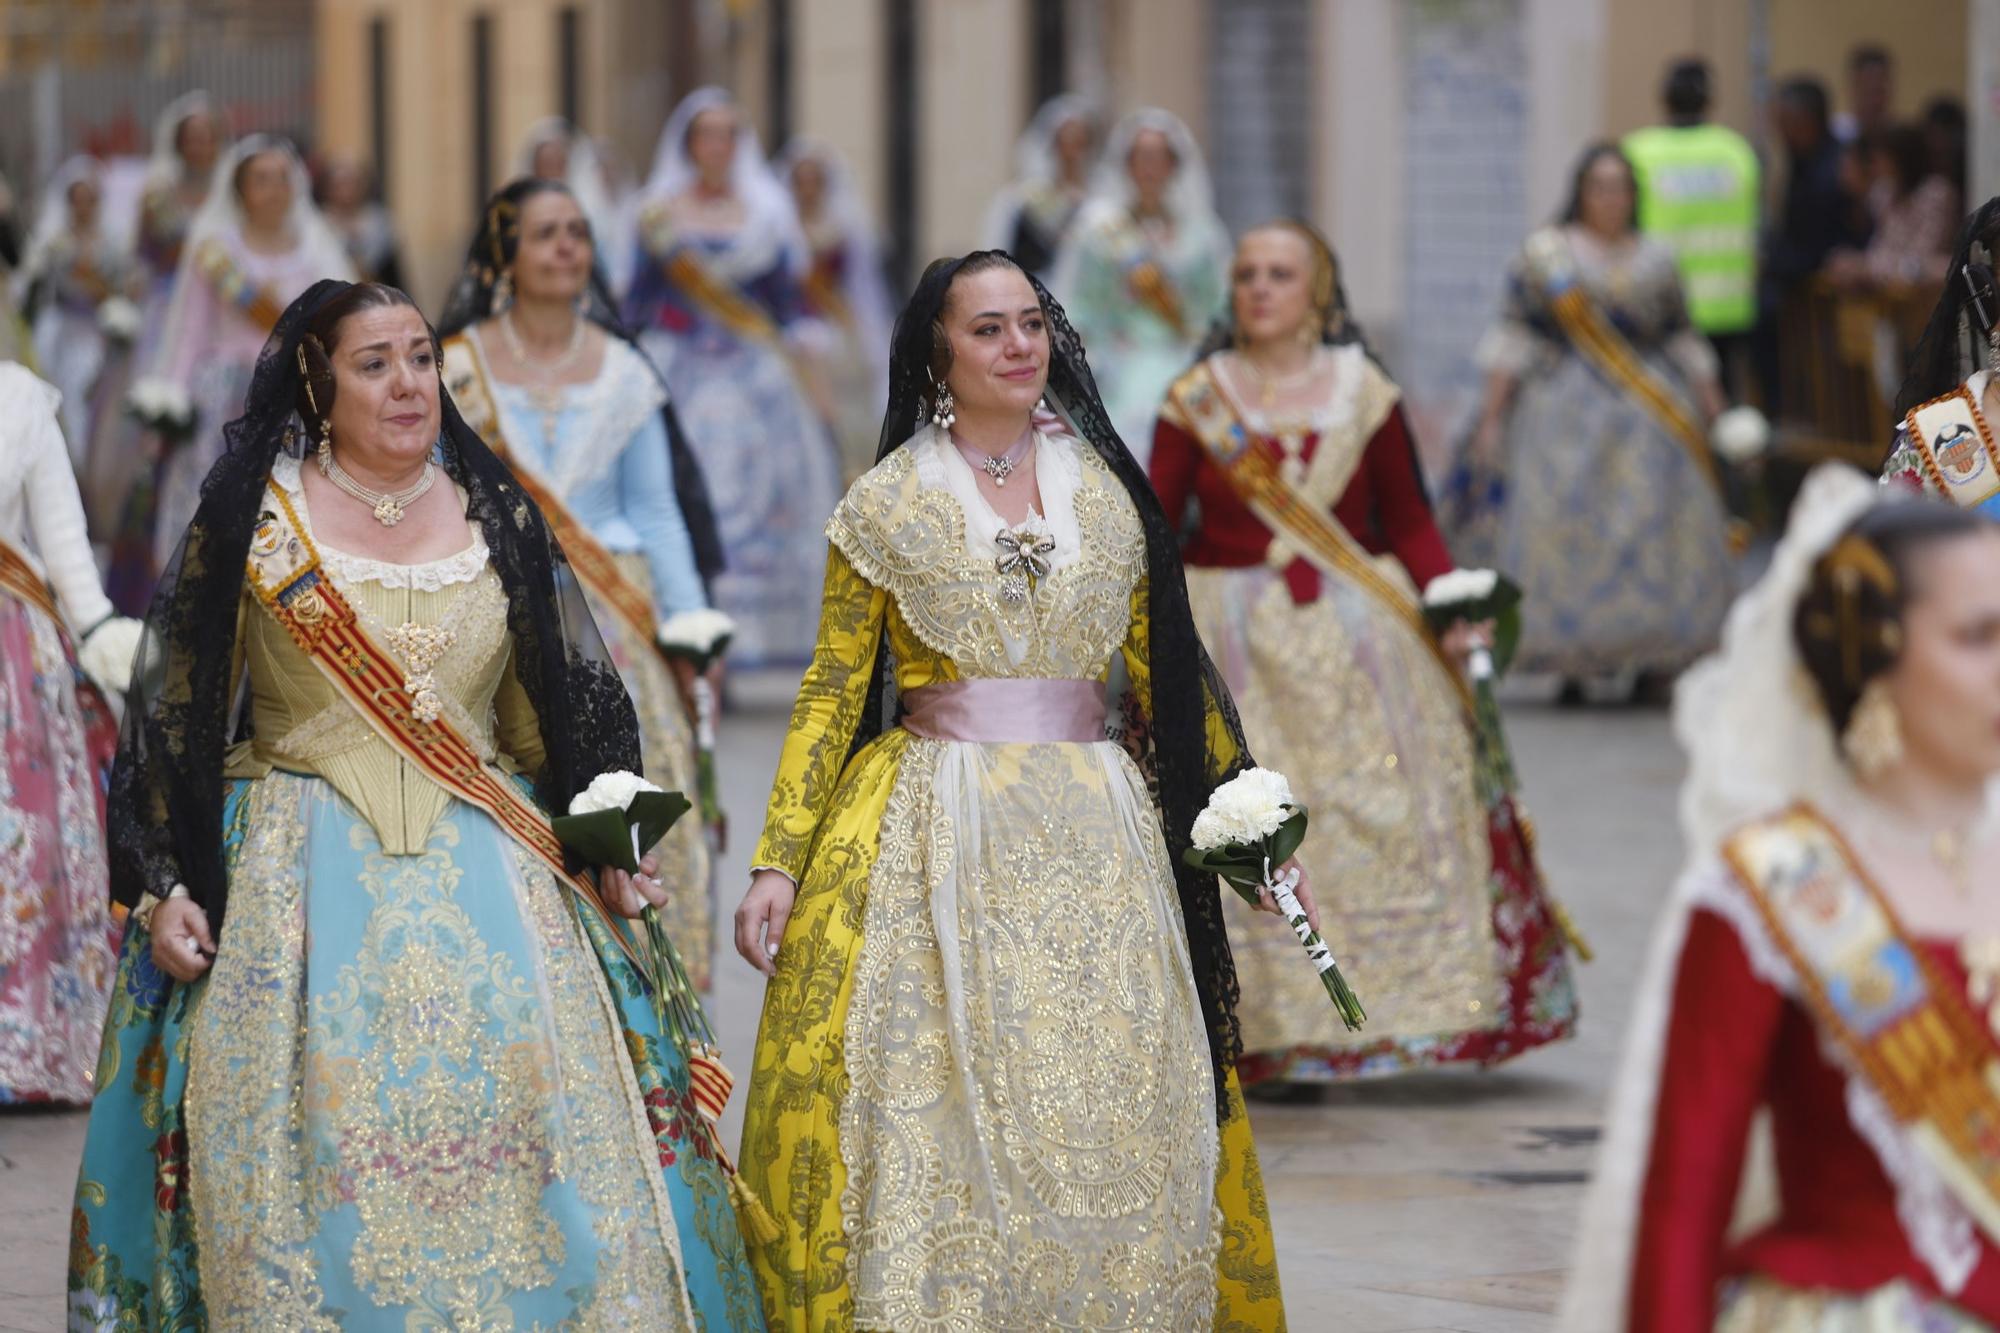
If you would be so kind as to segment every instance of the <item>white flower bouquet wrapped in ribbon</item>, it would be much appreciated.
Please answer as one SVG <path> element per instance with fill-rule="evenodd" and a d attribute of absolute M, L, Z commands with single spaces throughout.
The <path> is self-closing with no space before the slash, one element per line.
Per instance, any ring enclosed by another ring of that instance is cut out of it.
<path fill-rule="evenodd" d="M 96 314 L 99 330 L 110 340 L 121 345 L 129 345 L 136 340 L 142 328 L 143 316 L 139 306 L 129 299 L 121 296 L 110 296 L 98 305 Z"/>
<path fill-rule="evenodd" d="M 1277 772 L 1252 767 L 1217 788 L 1195 822 L 1184 861 L 1193 868 L 1218 875 L 1251 905 L 1261 905 L 1262 892 L 1268 891 L 1305 950 L 1347 1030 L 1359 1030 L 1367 1016 L 1341 972 L 1328 946 L 1313 928 L 1296 894 L 1300 873 L 1295 869 L 1278 871 L 1303 845 L 1308 813 L 1296 803 L 1286 778 Z"/>
<path fill-rule="evenodd" d="M 697 793 L 704 825 L 720 846 L 725 822 L 718 798 L 715 756 L 717 747 L 714 691 L 706 673 L 726 652 L 738 626 L 730 616 L 717 610 L 705 609 L 677 613 L 661 623 L 655 635 L 659 647 L 668 657 L 689 661 L 695 672 L 691 689 L 694 701 L 697 756 Z"/>
<path fill-rule="evenodd" d="M 196 411 L 188 393 L 172 381 L 159 377 L 144 377 L 137 380 L 127 393 L 126 410 L 142 426 L 172 441 L 184 440 L 193 434 L 196 422 Z"/>

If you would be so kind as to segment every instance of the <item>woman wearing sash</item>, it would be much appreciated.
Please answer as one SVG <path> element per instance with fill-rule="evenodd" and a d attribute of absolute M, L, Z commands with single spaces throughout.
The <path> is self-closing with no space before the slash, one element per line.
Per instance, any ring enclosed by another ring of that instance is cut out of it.
<path fill-rule="evenodd" d="M 1676 725 L 1691 760 L 1680 812 L 1692 857 L 1653 948 L 1586 1213 L 1562 1327 L 1575 1333 L 1988 1333 L 2000 1321 L 2000 875 L 2000 526 L 1960 509 L 1890 497 L 1853 471 L 1828 467 L 1809 478 L 1766 577 L 1732 610 L 1720 653 L 1691 672 L 1676 696 Z M 1767 1125 L 1777 1188 L 1743 1165 Z"/>
<path fill-rule="evenodd" d="M 1562 221 L 1532 233 L 1509 276 L 1503 314 L 1478 351 L 1488 384 L 1466 462 L 1472 470 L 1497 472 L 1503 496 L 1496 508 L 1459 515 L 1451 546 L 1462 560 L 1507 571 L 1525 589 L 1524 626 L 1515 669 L 1560 675 L 1567 702 L 1581 702 L 1586 680 L 1637 672 L 1635 695 L 1657 699 L 1674 674 L 1714 644 L 1734 586 L 1728 528 L 1705 424 L 1724 406 L 1712 352 L 1689 322 L 1672 253 L 1635 231 L 1632 169 L 1616 146 L 1597 145 L 1584 153 Z"/>
<path fill-rule="evenodd" d="M 134 623 L 117 620 L 99 585 L 83 512 L 58 420 L 57 391 L 17 364 L 0 362 L 0 712 L 7 720 L 0 738 L 0 1102 L 87 1102 L 115 962 L 118 933 L 109 905 L 104 837 L 104 785 L 115 740 L 115 725 L 98 689 L 86 681 L 79 658 L 100 673 L 106 688 L 122 688 L 130 662 Z"/>
<path fill-rule="evenodd" d="M 1902 416 L 1885 470 L 1885 480 L 1948 499 L 1960 506 L 2000 518 L 2000 438 L 1993 425 L 2000 415 L 2000 284 L 1996 284 L 1994 254 L 2000 250 L 2000 199 L 1993 199 L 1969 216 L 1962 227 L 1943 293 L 1922 338 L 1896 405 Z"/>
<path fill-rule="evenodd" d="M 597 776 L 639 766 L 637 722 L 570 570 L 534 506 L 442 392 L 431 330 L 394 288 L 317 282 L 283 314 L 149 618 L 111 788 L 112 896 L 135 908 L 119 960 L 72 1220 L 71 1327 L 756 1329 L 761 1322 L 726 1189 L 677 1044 L 659 1030 L 620 917 L 663 899 L 647 862 L 637 876 L 569 867 L 546 819 Z"/>
<path fill-rule="evenodd" d="M 140 277 L 132 256 L 103 223 L 103 166 L 96 158 L 78 156 L 63 165 L 49 183 L 16 280 L 27 297 L 26 308 L 31 324 L 36 365 L 62 395 L 61 419 L 73 463 L 81 470 L 91 436 L 96 386 L 113 357 L 114 345 L 100 324 L 99 311 L 109 299 L 137 297 Z"/>
<path fill-rule="evenodd" d="M 1198 501 L 1199 517 L 1182 544 L 1195 620 L 1242 712 L 1245 729 L 1262 760 L 1288 774 L 1317 835 L 1305 859 L 1326 895 L 1330 934 L 1370 1015 L 1361 1033 L 1346 1032 L 1310 969 L 1299 969 L 1292 932 L 1226 893 L 1223 906 L 1243 987 L 1244 1081 L 1324 1082 L 1452 1062 L 1494 1063 L 1571 1033 L 1576 999 L 1532 850 L 1504 789 L 1482 801 L 1461 667 L 1476 631 L 1460 624 L 1439 644 L 1421 616 L 1416 589 L 1453 568 L 1428 506 L 1396 387 L 1378 368 L 1347 311 L 1332 250 L 1303 223 L 1257 227 L 1240 239 L 1232 272 L 1232 316 L 1209 342 L 1214 350 L 1174 384 L 1161 411 L 1149 469 L 1166 514 L 1176 523 Z"/>
<path fill-rule="evenodd" d="M 283 308 L 317 279 L 349 276 L 351 269 L 344 247 L 313 206 L 306 169 L 287 140 L 257 134 L 238 141 L 221 159 L 207 200 L 189 228 L 160 341 L 145 372 L 186 390 L 198 414 L 193 437 L 169 449 L 160 461 L 149 527 L 150 550 L 120 549 L 113 561 L 114 596 L 127 606 L 144 607 L 158 569 L 163 569 L 198 505 L 203 478 L 223 453 L 223 426 L 240 414 L 256 360 Z"/>
<path fill-rule="evenodd" d="M 705 580 L 720 568 L 720 547 L 701 480 L 656 371 L 617 325 L 607 291 L 593 278 L 594 234 L 577 200 L 558 182 L 529 179 L 510 184 L 491 200 L 441 324 L 445 380 L 461 413 L 536 499 L 575 571 L 639 716 L 646 777 L 671 791 L 696 792 L 695 735 L 688 719 L 693 673 L 684 663 L 671 667 L 654 644 L 659 627 L 671 615 L 708 608 Z M 699 989 L 709 986 L 713 918 L 708 845 L 700 819 L 680 820 L 656 851 L 669 899 L 662 916 Z"/>
<path fill-rule="evenodd" d="M 704 88 L 682 101 L 662 134 L 639 220 L 641 259 L 624 309 L 629 323 L 675 393 L 679 413 L 711 489 L 728 565 L 714 586 L 717 605 L 739 623 L 731 659 L 749 665 L 804 662 L 811 652 L 824 554 L 816 533 L 840 494 L 838 451 L 791 366 L 787 339 L 801 319 L 800 281 L 805 272 L 806 248 L 791 198 L 764 160 L 755 136 L 724 91 Z"/>
<path fill-rule="evenodd" d="M 599 270 L 612 294 L 623 292 L 630 278 L 633 257 L 626 243 L 632 224 L 630 209 L 632 190 L 628 172 L 614 179 L 613 166 L 595 140 L 562 116 L 547 116 L 535 122 L 524 136 L 514 162 L 514 176 L 556 181 L 566 185 L 590 222 Z"/>
<path fill-rule="evenodd" d="M 148 363 L 164 325 L 185 244 L 194 220 L 206 204 L 214 179 L 217 160 L 227 143 L 227 135 L 214 102 L 206 92 L 194 90 L 171 102 L 154 120 L 152 149 L 140 197 L 136 250 L 151 279 L 141 338 L 134 351 L 142 363 Z"/>
<path fill-rule="evenodd" d="M 1061 255 L 1052 284 L 1068 305 L 1091 354 L 1114 425 L 1143 461 L 1165 390 L 1186 367 L 1212 321 L 1224 312 L 1229 254 L 1227 230 L 1215 212 L 1210 183 L 1200 149 L 1185 125 L 1167 111 L 1147 108 L 1124 117 L 1113 130 L 1096 173 L 1089 201 L 1083 206 Z"/>
<path fill-rule="evenodd" d="M 820 640 L 796 704 L 737 927 L 738 952 L 770 976 L 745 1119 L 742 1172 L 783 1221 L 783 1235 L 754 1256 L 770 1322 L 780 1328 L 1281 1329 L 1284 1316 L 1262 1185 L 1235 1075 L 1237 989 L 1214 882 L 1179 858 L 1214 785 L 1250 762 L 1227 693 L 1200 649 L 1171 533 L 1139 466 L 1112 429 L 1062 309 L 1001 251 L 932 263 L 897 323 L 880 463 L 851 488 L 831 518 Z M 1122 660 L 1149 732 L 1153 782 L 1106 734 L 1105 680 L 1112 661 Z"/>
<path fill-rule="evenodd" d="M 808 245 L 808 267 L 801 285 L 802 310 L 810 323 L 802 326 L 800 342 L 810 388 L 838 442 L 846 481 L 851 481 L 873 466 L 880 409 L 886 398 L 887 361 L 892 312 L 872 222 L 841 156 L 830 143 L 803 137 L 789 144 L 775 165 L 796 203 Z"/>
<path fill-rule="evenodd" d="M 993 199 L 984 227 L 986 245 L 1010 252 L 1027 270 L 1045 278 L 1051 274 L 1062 245 L 1088 194 L 1092 152 L 1099 127 L 1091 100 L 1077 94 L 1061 94 L 1042 104 L 1016 146 L 1016 178 Z"/>

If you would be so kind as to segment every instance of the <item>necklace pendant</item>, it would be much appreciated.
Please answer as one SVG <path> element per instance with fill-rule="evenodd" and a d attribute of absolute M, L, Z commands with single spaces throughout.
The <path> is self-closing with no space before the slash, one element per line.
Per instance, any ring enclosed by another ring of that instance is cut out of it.
<path fill-rule="evenodd" d="M 997 488 L 1003 488 L 1016 467 L 1012 458 L 1003 457 L 989 457 L 982 461 L 981 467 L 994 482 Z"/>
<path fill-rule="evenodd" d="M 373 515 L 377 522 L 386 527 L 393 527 L 402 521 L 404 514 L 404 507 L 396 502 L 393 498 L 385 497 L 374 506 Z"/>

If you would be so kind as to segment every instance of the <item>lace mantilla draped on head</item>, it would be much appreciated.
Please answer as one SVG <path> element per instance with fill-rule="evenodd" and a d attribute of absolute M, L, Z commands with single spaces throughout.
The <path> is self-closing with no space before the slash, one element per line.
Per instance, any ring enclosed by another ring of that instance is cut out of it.
<path fill-rule="evenodd" d="M 1060 305 L 1038 279 L 1024 272 L 1046 314 L 1051 350 L 1047 398 L 1075 437 L 1090 447 L 1128 496 L 1144 530 L 1148 606 L 1145 657 L 1151 672 L 1151 705 L 1145 718 L 1152 748 L 1146 760 L 1179 890 L 1191 962 L 1208 1030 L 1220 1115 L 1228 1077 L 1241 1050 L 1236 973 L 1224 925 L 1217 880 L 1186 867 L 1182 860 L 1194 821 L 1217 781 L 1253 764 L 1230 693 L 1203 648 L 1190 609 L 1177 538 L 1142 467 L 1112 428 L 1078 337 Z M 919 433 L 930 412 L 928 390 L 934 321 L 940 317 L 953 278 L 971 260 L 1013 260 L 1002 251 L 979 251 L 927 272 L 897 321 L 892 346 L 889 397 L 877 457 L 884 460 Z M 854 743 L 857 750 L 896 722 L 888 686 L 891 653 L 879 651 L 874 682 Z M 1210 759 L 1207 709 L 1212 706 L 1235 744 L 1238 759 L 1225 774 Z"/>
<path fill-rule="evenodd" d="M 111 783 L 109 821 L 113 898 L 129 905 L 183 882 L 217 929 L 225 912 L 222 761 L 233 735 L 231 663 L 251 534 L 273 466 L 282 454 L 299 455 L 307 436 L 296 414 L 299 342 L 311 320 L 351 284 L 328 279 L 317 283 L 286 310 L 257 364 L 243 416 L 225 426 L 226 452 L 204 482 L 201 505 L 158 585 L 148 616 Z M 467 494 L 466 518 L 478 528 L 505 591 L 515 670 L 537 716 L 548 757 L 535 785 L 542 808 L 559 810 L 598 773 L 639 767 L 639 735 L 632 705 L 602 642 L 579 586 L 535 507 L 444 395 L 441 453 L 444 472 Z"/>

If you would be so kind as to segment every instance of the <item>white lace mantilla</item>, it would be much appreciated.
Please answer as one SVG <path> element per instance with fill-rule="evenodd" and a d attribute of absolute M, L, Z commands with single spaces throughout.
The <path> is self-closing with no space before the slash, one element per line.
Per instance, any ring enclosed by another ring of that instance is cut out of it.
<path fill-rule="evenodd" d="M 481 530 L 474 524 L 471 544 L 453 555 L 431 561 L 408 564 L 380 561 L 338 550 L 325 544 L 315 533 L 302 489 L 300 460 L 284 454 L 273 464 L 272 480 L 294 498 L 302 528 L 313 543 L 329 576 L 338 584 L 371 583 L 387 588 L 434 592 L 476 580 L 489 563 L 490 552 Z"/>

